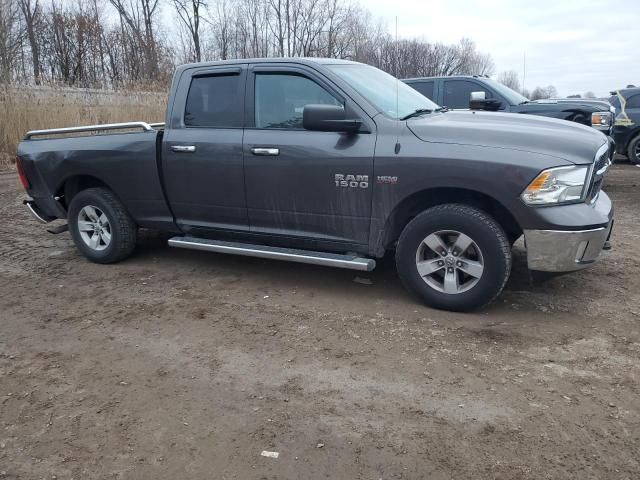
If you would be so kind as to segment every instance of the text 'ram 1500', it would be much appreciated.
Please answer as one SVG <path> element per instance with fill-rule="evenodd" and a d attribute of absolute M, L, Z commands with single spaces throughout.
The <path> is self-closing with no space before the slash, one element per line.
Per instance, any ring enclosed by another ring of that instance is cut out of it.
<path fill-rule="evenodd" d="M 369 65 L 330 59 L 255 59 L 184 65 L 174 75 L 165 124 L 132 123 L 31 131 L 19 146 L 17 163 L 21 180 L 30 198 L 24 202 L 40 220 L 66 219 L 75 245 L 91 261 L 108 264 L 128 257 L 134 249 L 138 227 L 171 232 L 170 246 L 370 271 L 387 252 L 394 252 L 399 275 L 405 286 L 432 307 L 461 311 L 479 308 L 497 298 L 509 278 L 512 263 L 511 246 L 521 235 L 525 237 L 529 270 L 545 272 L 570 272 L 594 264 L 607 242 L 613 223 L 613 205 L 601 188 L 613 151 L 605 135 L 587 126 L 543 117 L 478 111 L 447 111 L 393 77 Z"/>

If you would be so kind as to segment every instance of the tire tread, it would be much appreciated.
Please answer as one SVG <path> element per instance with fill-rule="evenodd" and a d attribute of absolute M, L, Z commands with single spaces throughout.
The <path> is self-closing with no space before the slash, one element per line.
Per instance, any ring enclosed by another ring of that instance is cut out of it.
<path fill-rule="evenodd" d="M 82 191 L 77 194 L 72 201 L 77 199 L 79 195 L 98 197 L 107 204 L 112 209 L 115 214 L 116 219 L 113 219 L 114 227 L 118 229 L 118 234 L 112 236 L 115 244 L 109 255 L 102 257 L 87 257 L 92 261 L 98 263 L 114 263 L 124 259 L 131 255 L 136 246 L 137 228 L 130 216 L 122 204 L 110 190 L 102 187 L 93 187 Z M 69 223 L 76 220 L 70 218 Z"/>
<path fill-rule="evenodd" d="M 498 249 L 505 262 L 506 269 L 501 283 L 493 295 L 485 300 L 482 304 L 474 306 L 472 309 L 477 309 L 482 308 L 493 302 L 500 294 L 503 290 L 510 276 L 512 265 L 511 246 L 507 236 L 503 229 L 494 218 L 484 211 L 472 206 L 465 204 L 449 203 L 435 206 L 423 211 L 415 217 L 407 224 L 402 232 L 398 241 L 398 247 L 396 251 L 396 262 L 399 263 L 398 258 L 405 253 L 403 251 L 404 240 L 412 235 L 414 230 L 421 228 L 422 221 L 427 218 L 435 215 L 454 216 L 463 215 L 471 218 L 486 225 L 491 231 L 497 241 Z M 404 285 L 411 291 L 415 291 L 411 284 L 411 280 L 407 277 L 407 273 L 398 269 L 399 275 Z M 462 307 L 461 311 L 469 310 L 468 308 Z"/>

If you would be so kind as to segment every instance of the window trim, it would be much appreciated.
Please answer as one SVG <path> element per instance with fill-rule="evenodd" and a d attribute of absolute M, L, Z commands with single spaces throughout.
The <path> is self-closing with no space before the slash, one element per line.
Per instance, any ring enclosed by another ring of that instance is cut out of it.
<path fill-rule="evenodd" d="M 238 99 L 244 103 L 244 91 L 246 87 L 246 77 L 244 85 L 242 84 L 243 80 L 242 76 L 243 72 L 241 67 L 232 67 L 234 68 L 212 69 L 205 69 L 194 72 L 189 78 L 184 101 L 180 120 L 182 129 L 217 129 L 221 130 L 244 129 L 244 115 L 240 113 L 240 126 L 223 126 L 201 125 L 188 125 L 186 122 L 186 113 L 189 96 L 194 80 L 204 78 L 228 76 L 237 76 L 239 80 L 242 91 L 238 95 Z"/>
<path fill-rule="evenodd" d="M 256 76 L 259 74 L 280 74 L 304 77 L 314 82 L 324 89 L 335 98 L 343 103 L 344 107 L 347 112 L 353 110 L 350 106 L 349 99 L 329 82 L 309 69 L 301 68 L 299 66 L 287 65 L 274 65 L 256 64 L 249 67 L 247 83 L 245 105 L 245 128 L 253 130 L 284 132 L 308 132 L 308 130 L 292 128 L 271 128 L 257 127 L 255 123 L 255 96 Z M 333 133 L 331 132 L 313 132 L 316 133 Z"/>

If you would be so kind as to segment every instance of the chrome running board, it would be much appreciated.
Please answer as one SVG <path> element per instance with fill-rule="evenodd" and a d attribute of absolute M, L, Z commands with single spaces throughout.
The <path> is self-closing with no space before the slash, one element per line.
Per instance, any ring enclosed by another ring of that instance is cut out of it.
<path fill-rule="evenodd" d="M 169 239 L 168 244 L 173 247 L 239 255 L 269 259 L 283 260 L 294 262 L 364 271 L 372 271 L 376 265 L 375 260 L 356 256 L 358 255 L 337 254 L 260 245 L 213 240 L 184 236 L 177 236 Z"/>

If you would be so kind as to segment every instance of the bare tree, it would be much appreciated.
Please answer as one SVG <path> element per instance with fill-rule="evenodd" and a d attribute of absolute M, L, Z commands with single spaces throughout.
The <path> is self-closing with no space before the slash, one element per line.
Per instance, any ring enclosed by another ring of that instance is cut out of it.
<path fill-rule="evenodd" d="M 584 93 L 583 98 L 589 99 L 593 99 L 597 98 L 594 92 L 592 91 L 586 91 L 588 92 Z"/>
<path fill-rule="evenodd" d="M 19 5 L 23 16 L 27 37 L 29 42 L 33 71 L 34 80 L 38 86 L 41 82 L 41 63 L 40 59 L 41 43 L 37 33 L 42 26 L 42 9 L 39 0 L 19 0 Z"/>
<path fill-rule="evenodd" d="M 557 90 L 554 85 L 550 85 L 546 87 L 541 87 L 537 86 L 531 93 L 530 99 L 533 100 L 546 99 L 553 98 L 558 96 Z"/>
<path fill-rule="evenodd" d="M 497 81 L 510 88 L 515 91 L 519 92 L 521 88 L 518 73 L 514 70 L 510 70 L 508 71 L 504 71 L 499 74 L 497 78 Z"/>
<path fill-rule="evenodd" d="M 401 77 L 493 73 L 494 65 L 490 56 L 478 51 L 473 41 L 464 38 L 457 44 L 433 43 L 418 39 L 395 40 L 385 25 L 372 19 L 370 12 L 356 4 L 357 0 L 167 0 L 175 11 L 179 28 L 162 28 L 159 12 L 161 0 L 4 0 L 0 0 L 0 79 L 15 78 L 20 73 L 25 79 L 84 86 L 109 86 L 154 83 L 167 84 L 176 61 L 283 56 L 322 56 L 352 59 L 373 65 Z"/>
<path fill-rule="evenodd" d="M 207 6 L 206 0 L 171 0 L 180 20 L 185 28 L 186 28 L 190 38 L 193 51 L 190 61 L 198 62 L 202 61 L 201 30 L 202 16 Z"/>
<path fill-rule="evenodd" d="M 125 44 L 124 52 L 126 56 L 125 61 L 130 72 L 136 77 L 142 76 L 147 79 L 155 79 L 158 74 L 158 46 L 155 34 L 155 21 L 158 10 L 159 0 L 109 0 L 119 15 L 122 36 L 122 40 Z M 138 74 L 133 72 L 139 72 L 139 64 L 143 70 Z"/>
<path fill-rule="evenodd" d="M 9 83 L 13 78 L 22 39 L 22 33 L 19 21 L 19 8 L 16 0 L 0 0 L 0 83 Z"/>

